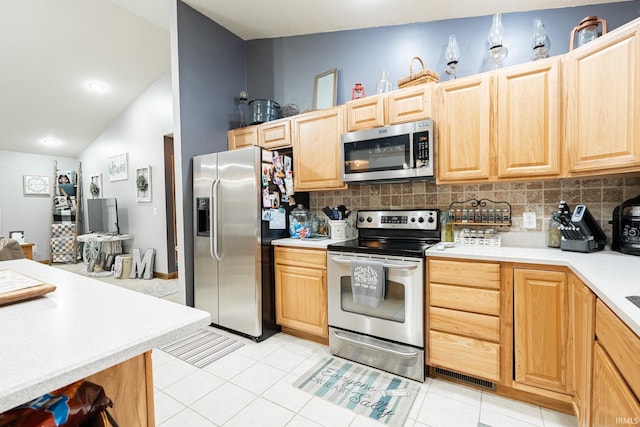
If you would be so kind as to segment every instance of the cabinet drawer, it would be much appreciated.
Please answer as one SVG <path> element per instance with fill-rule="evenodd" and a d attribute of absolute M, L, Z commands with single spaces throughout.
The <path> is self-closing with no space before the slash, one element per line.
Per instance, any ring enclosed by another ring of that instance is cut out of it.
<path fill-rule="evenodd" d="M 275 263 L 277 264 L 297 266 L 326 269 L 326 251 L 323 249 L 313 249 L 286 247 L 277 246 L 275 249 Z"/>
<path fill-rule="evenodd" d="M 450 369 L 457 372 L 464 373 L 477 377 L 495 381 L 500 381 L 500 348 L 499 344 L 484 341 L 435 331 L 431 331 L 429 342 L 429 365 Z"/>
<path fill-rule="evenodd" d="M 596 305 L 596 332 L 597 340 L 605 350 L 616 366 L 637 398 L 640 399 L 640 373 L 637 360 L 640 353 L 640 338 L 630 329 L 598 298 Z"/>
<path fill-rule="evenodd" d="M 464 311 L 498 316 L 500 313 L 500 292 L 498 291 L 458 286 L 453 286 L 431 283 L 429 289 L 429 305 L 437 307 L 447 308 Z"/>
<path fill-rule="evenodd" d="M 433 283 L 438 283 L 479 287 L 491 289 L 500 289 L 500 265 L 496 263 L 481 263 L 462 261 L 440 260 L 429 260 L 428 280 Z"/>
<path fill-rule="evenodd" d="M 481 314 L 471 313 L 435 307 L 430 307 L 429 312 L 428 325 L 429 329 L 489 341 L 500 342 L 500 324 L 499 317 L 490 316 Z"/>

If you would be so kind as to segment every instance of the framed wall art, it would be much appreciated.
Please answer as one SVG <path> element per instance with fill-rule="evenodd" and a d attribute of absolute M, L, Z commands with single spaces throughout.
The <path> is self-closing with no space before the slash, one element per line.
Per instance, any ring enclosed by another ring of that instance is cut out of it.
<path fill-rule="evenodd" d="M 109 181 L 125 180 L 128 178 L 127 161 L 127 152 L 119 155 L 109 157 L 108 171 L 109 177 Z"/>
<path fill-rule="evenodd" d="M 91 175 L 90 178 L 90 182 L 89 191 L 92 197 L 95 198 L 100 198 L 100 197 L 102 190 L 102 174 L 98 174 L 96 175 Z"/>
<path fill-rule="evenodd" d="M 145 166 L 147 167 L 136 168 L 136 202 L 151 202 L 151 166 Z"/>
<path fill-rule="evenodd" d="M 337 69 L 333 69 L 319 74 L 315 77 L 313 100 L 313 109 L 315 110 L 328 108 L 336 105 L 337 97 Z"/>
<path fill-rule="evenodd" d="M 19 243 L 25 243 L 24 232 L 25 231 L 10 231 L 9 234 L 9 238 L 15 240 Z"/>
<path fill-rule="evenodd" d="M 49 177 L 47 176 L 23 175 L 23 195 L 41 195 L 50 196 L 50 184 Z"/>

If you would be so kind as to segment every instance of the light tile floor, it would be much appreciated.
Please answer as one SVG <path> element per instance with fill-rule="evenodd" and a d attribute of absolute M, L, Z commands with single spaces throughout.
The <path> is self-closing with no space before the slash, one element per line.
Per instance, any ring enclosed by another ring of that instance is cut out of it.
<path fill-rule="evenodd" d="M 216 329 L 217 333 L 228 335 L 244 343 L 244 346 L 204 368 L 199 369 L 158 349 L 153 349 L 156 424 L 160 427 L 259 426 L 278 426 L 379 427 L 384 425 L 294 388 L 291 383 L 322 358 L 330 355 L 328 347 L 284 334 L 279 334 L 259 343 Z M 419 427 L 476 427 L 484 425 L 495 427 L 576 427 L 577 423 L 574 417 L 536 406 L 501 397 L 494 394 L 440 380 L 429 378 L 422 386 L 404 426 Z"/>

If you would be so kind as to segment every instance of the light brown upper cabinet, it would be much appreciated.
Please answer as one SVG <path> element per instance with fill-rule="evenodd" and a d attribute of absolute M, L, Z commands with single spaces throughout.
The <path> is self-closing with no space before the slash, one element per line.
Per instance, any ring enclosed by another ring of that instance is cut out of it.
<path fill-rule="evenodd" d="M 560 176 L 561 171 L 559 159 L 561 130 L 560 87 L 560 61 L 557 57 L 543 60 L 439 84 L 436 90 L 437 108 L 436 128 L 438 135 L 436 147 L 438 161 L 437 178 L 440 183 L 468 182 L 551 178 Z"/>
<path fill-rule="evenodd" d="M 406 88 L 388 93 L 388 125 L 404 123 L 421 120 L 432 117 L 432 95 L 435 85 L 432 83 Z"/>
<path fill-rule="evenodd" d="M 250 146 L 254 145 L 258 145 L 258 139 L 257 126 L 254 125 L 240 128 L 239 128 L 228 131 L 228 149 L 233 150 Z"/>
<path fill-rule="evenodd" d="M 291 120 L 289 117 L 280 119 L 260 124 L 257 128 L 258 136 L 258 145 L 259 145 L 267 149 L 276 149 L 280 148 L 291 147 L 292 143 L 291 134 Z"/>
<path fill-rule="evenodd" d="M 497 88 L 497 100 L 496 104 L 497 122 L 496 130 L 498 179 L 558 177 L 561 172 L 559 159 L 562 125 L 561 120 L 560 59 L 556 57 L 547 60 L 532 62 L 496 72 Z"/>
<path fill-rule="evenodd" d="M 432 96 L 434 84 L 425 84 L 354 100 L 346 102 L 347 131 L 353 131 L 421 120 L 432 117 Z"/>
<path fill-rule="evenodd" d="M 295 116 L 292 120 L 293 154 L 294 160 L 294 186 L 297 191 L 314 191 L 347 188 L 342 179 L 341 148 L 341 135 L 345 126 L 344 121 L 344 105 L 336 107 L 329 108 Z"/>
<path fill-rule="evenodd" d="M 384 126 L 385 122 L 385 105 L 386 101 L 384 93 L 380 95 L 370 96 L 346 102 L 347 128 L 348 132 L 379 127 Z"/>
<path fill-rule="evenodd" d="M 437 181 L 443 183 L 488 180 L 491 174 L 490 162 L 491 128 L 491 97 L 493 80 L 491 74 L 485 73 L 438 84 L 436 91 L 437 106 L 436 111 L 436 131 Z"/>
<path fill-rule="evenodd" d="M 569 154 L 568 174 L 576 176 L 618 173 L 640 170 L 640 21 L 636 20 L 565 55 L 566 115 L 566 142 Z"/>

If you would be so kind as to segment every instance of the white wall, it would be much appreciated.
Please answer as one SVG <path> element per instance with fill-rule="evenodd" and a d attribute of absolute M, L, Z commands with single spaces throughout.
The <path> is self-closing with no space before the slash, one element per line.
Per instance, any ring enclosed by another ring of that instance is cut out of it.
<path fill-rule="evenodd" d="M 155 82 L 117 119 L 95 139 L 93 143 L 80 155 L 79 159 L 82 163 L 83 175 L 83 194 L 87 197 L 91 197 L 89 190 L 90 176 L 102 173 L 102 187 L 100 197 L 116 197 L 118 202 L 120 230 L 121 234 L 133 234 L 133 240 L 125 241 L 125 249 L 128 253 L 132 248 L 152 248 L 156 250 L 156 256 L 154 270 L 161 273 L 168 273 L 164 183 L 164 136 L 173 133 L 172 89 L 169 70 Z M 151 183 L 152 193 L 151 202 L 137 202 L 135 180 L 136 168 L 151 166 Z M 128 179 L 110 182 L 108 175 L 108 158 L 117 154 L 128 153 Z"/>
<path fill-rule="evenodd" d="M 0 204 L 0 235 L 8 237 L 10 231 L 24 231 L 26 241 L 36 243 L 38 251 L 34 255 L 35 260 L 48 259 L 49 251 L 50 226 L 52 218 L 52 197 L 54 189 L 54 161 L 58 161 L 58 170 L 76 170 L 78 165 L 77 159 L 4 151 L 0 151 Z M 23 195 L 23 175 L 49 176 L 51 196 Z"/>

